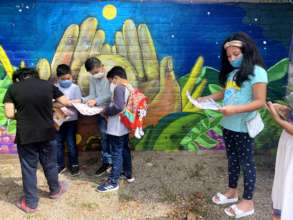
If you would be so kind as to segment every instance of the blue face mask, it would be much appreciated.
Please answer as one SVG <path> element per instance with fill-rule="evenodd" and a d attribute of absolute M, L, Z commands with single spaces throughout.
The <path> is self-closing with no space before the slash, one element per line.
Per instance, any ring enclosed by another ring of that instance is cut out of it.
<path fill-rule="evenodd" d="M 71 86 L 72 82 L 72 80 L 60 80 L 59 83 L 60 86 L 64 88 L 69 88 Z"/>
<path fill-rule="evenodd" d="M 230 62 L 231 66 L 235 68 L 240 68 L 241 65 L 243 60 L 243 56 L 242 56 L 238 58 L 233 60 L 233 61 Z"/>

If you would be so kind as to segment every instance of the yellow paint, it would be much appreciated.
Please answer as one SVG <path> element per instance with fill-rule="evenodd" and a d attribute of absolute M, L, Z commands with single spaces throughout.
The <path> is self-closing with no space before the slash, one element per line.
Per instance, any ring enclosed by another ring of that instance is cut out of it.
<path fill-rule="evenodd" d="M 190 91 L 191 92 L 193 90 L 195 82 L 201 71 L 204 61 L 203 57 L 201 55 L 197 60 L 194 66 L 186 83 L 183 88 L 181 93 L 182 101 L 182 107 L 184 110 L 184 107 L 188 104 L 188 100 L 186 96 L 186 91 Z"/>
<path fill-rule="evenodd" d="M 6 73 L 11 79 L 12 77 L 12 75 L 14 71 L 13 68 L 12 64 L 11 64 L 9 59 L 6 53 L 1 45 L 0 46 L 0 62 L 1 62 Z"/>
<path fill-rule="evenodd" d="M 225 90 L 226 88 L 226 90 L 229 89 L 233 89 L 240 90 L 240 87 L 237 85 L 235 81 L 231 80 L 229 80 L 226 84 Z"/>
<path fill-rule="evenodd" d="M 103 14 L 104 18 L 108 19 L 106 20 L 111 20 L 115 18 L 116 18 L 117 14 L 117 9 L 114 5 L 108 4 L 110 5 L 106 5 L 103 9 Z"/>
<path fill-rule="evenodd" d="M 208 81 L 205 78 L 198 86 L 195 90 L 193 94 L 192 93 L 192 98 L 195 99 L 199 97 L 203 91 Z M 183 112 L 196 112 L 200 110 L 194 106 L 191 102 L 188 102 L 183 109 Z"/>
<path fill-rule="evenodd" d="M 82 140 L 82 136 L 80 134 L 76 134 L 76 144 L 80 144 Z"/>

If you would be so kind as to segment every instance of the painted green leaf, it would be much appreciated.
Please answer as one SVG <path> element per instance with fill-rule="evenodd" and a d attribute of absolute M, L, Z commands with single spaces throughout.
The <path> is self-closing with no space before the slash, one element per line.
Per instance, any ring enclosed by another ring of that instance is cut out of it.
<path fill-rule="evenodd" d="M 8 85 L 11 85 L 12 82 L 11 79 L 7 76 L 2 80 L 0 80 L 0 88 L 2 88 L 6 89 L 10 86 Z"/>
<path fill-rule="evenodd" d="M 216 146 L 218 143 L 217 141 L 211 138 L 205 134 L 204 134 L 200 136 L 195 140 L 196 143 L 205 148 L 210 149 Z"/>
<path fill-rule="evenodd" d="M 288 58 L 284 58 L 272 66 L 267 70 L 268 74 L 268 76 L 269 82 L 276 81 L 284 77 L 288 72 L 288 65 L 289 63 Z"/>
<path fill-rule="evenodd" d="M 215 131 L 218 135 L 223 136 L 223 132 L 221 126 L 219 125 L 217 126 L 216 126 L 211 130 Z"/>
<path fill-rule="evenodd" d="M 180 144 L 184 146 L 188 146 L 189 143 L 192 142 L 192 138 L 189 136 L 184 137 L 181 141 Z"/>
<path fill-rule="evenodd" d="M 15 134 L 16 132 L 16 120 L 11 120 L 8 125 L 7 130 L 8 133 L 11 134 Z"/>
<path fill-rule="evenodd" d="M 191 142 L 187 145 L 187 150 L 190 151 L 194 151 L 192 152 L 196 151 L 197 152 L 199 150 L 197 145 L 195 143 Z"/>
<path fill-rule="evenodd" d="M 222 87 L 216 84 L 209 84 L 208 87 L 211 93 L 214 93 L 222 91 L 224 89 Z"/>

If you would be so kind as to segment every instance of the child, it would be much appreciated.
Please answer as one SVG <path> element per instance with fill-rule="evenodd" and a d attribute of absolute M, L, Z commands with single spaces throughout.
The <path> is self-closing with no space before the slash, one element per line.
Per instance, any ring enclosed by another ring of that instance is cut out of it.
<path fill-rule="evenodd" d="M 254 42 L 246 33 L 239 32 L 226 39 L 222 47 L 221 62 L 221 67 L 219 80 L 224 89 L 219 92 L 203 98 L 211 98 L 215 100 L 224 100 L 224 106 L 220 110 L 224 117 L 221 122 L 228 160 L 229 188 L 225 193 L 218 193 L 211 199 L 214 203 L 220 205 L 238 202 L 238 195 L 237 186 L 241 168 L 243 170 L 244 178 L 244 189 L 243 198 L 240 202 L 225 209 L 225 213 L 229 216 L 239 218 L 254 214 L 253 192 L 255 187 L 256 171 L 253 155 L 253 150 L 254 140 L 249 136 L 246 122 L 256 117 L 256 111 L 265 105 L 266 95 L 266 85 L 268 81 L 266 72 L 263 68 L 263 62 Z"/>
<path fill-rule="evenodd" d="M 111 83 L 113 91 L 113 98 L 111 104 L 105 109 L 103 114 L 108 118 L 108 124 L 107 131 L 109 143 L 112 148 L 112 169 L 107 182 L 100 185 L 96 188 L 100 192 L 107 192 L 117 190 L 119 189 L 119 180 L 121 172 L 123 167 L 124 174 L 128 182 L 133 182 L 134 180 L 132 173 L 132 163 L 131 154 L 129 146 L 129 129 L 125 127 L 123 123 L 120 121 L 119 114 L 123 111 L 125 107 L 130 93 L 125 85 L 128 85 L 127 76 L 124 69 L 122 67 L 116 66 L 111 69 L 108 74 L 107 77 Z"/>
<path fill-rule="evenodd" d="M 106 106 L 110 104 L 111 98 L 111 93 L 109 83 L 107 79 L 104 67 L 100 60 L 95 57 L 91 57 L 86 60 L 85 65 L 86 70 L 90 73 L 90 77 L 89 94 L 88 96 L 82 99 L 90 106 Z M 105 172 L 110 172 L 112 165 L 111 146 L 110 148 L 109 142 L 107 138 L 107 122 L 103 116 L 99 115 L 97 117 L 97 123 L 100 131 L 101 141 L 101 155 L 102 165 L 96 170 L 95 175 L 98 176 L 102 176 Z"/>
<path fill-rule="evenodd" d="M 64 142 L 66 141 L 67 146 L 68 150 L 68 159 L 69 169 L 72 176 L 79 175 L 78 154 L 76 143 L 76 134 L 78 115 L 77 111 L 73 108 L 71 108 L 73 114 L 70 115 L 69 119 L 62 124 L 57 135 L 57 162 L 59 174 L 60 173 L 65 170 L 64 149 Z M 73 100 L 81 100 L 81 92 L 79 86 L 72 82 L 72 78 L 71 71 L 69 66 L 65 64 L 62 64 L 57 67 L 57 72 L 58 82 L 57 86 L 64 94 L 68 99 Z"/>
<path fill-rule="evenodd" d="M 277 156 L 275 168 L 275 174 L 273 188 L 272 192 L 273 210 L 274 219 L 276 219 L 289 220 L 293 219 L 293 212 L 292 208 L 293 200 L 293 132 L 292 111 L 286 106 L 281 105 L 277 104 L 273 104 L 269 102 L 268 105 L 268 109 L 276 122 L 284 129 L 280 138 L 278 146 Z"/>

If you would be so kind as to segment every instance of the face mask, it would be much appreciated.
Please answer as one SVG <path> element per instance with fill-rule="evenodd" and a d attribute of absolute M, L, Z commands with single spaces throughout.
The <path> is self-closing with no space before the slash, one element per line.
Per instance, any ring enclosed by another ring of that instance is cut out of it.
<path fill-rule="evenodd" d="M 104 73 L 102 72 L 100 72 L 93 75 L 93 77 L 97 79 L 99 79 L 103 77 L 104 75 Z"/>
<path fill-rule="evenodd" d="M 233 61 L 230 62 L 231 66 L 235 68 L 239 68 L 241 65 L 243 60 L 243 56 L 242 56 L 238 58 L 233 60 Z"/>
<path fill-rule="evenodd" d="M 112 94 L 113 94 L 116 87 L 116 84 L 112 83 L 110 85 L 110 90 Z"/>
<path fill-rule="evenodd" d="M 69 88 L 71 86 L 72 82 L 72 80 L 61 80 L 60 79 L 59 84 L 62 88 Z"/>

